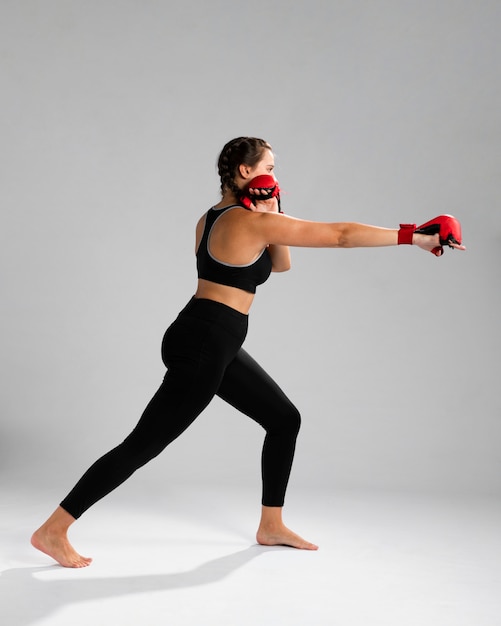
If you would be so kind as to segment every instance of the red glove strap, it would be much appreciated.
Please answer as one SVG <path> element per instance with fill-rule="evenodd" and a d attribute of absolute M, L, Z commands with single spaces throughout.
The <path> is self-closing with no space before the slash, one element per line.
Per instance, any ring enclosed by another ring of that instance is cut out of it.
<path fill-rule="evenodd" d="M 400 224 L 400 228 L 398 232 L 398 245 L 407 244 L 412 246 L 413 235 L 416 229 L 416 224 Z"/>

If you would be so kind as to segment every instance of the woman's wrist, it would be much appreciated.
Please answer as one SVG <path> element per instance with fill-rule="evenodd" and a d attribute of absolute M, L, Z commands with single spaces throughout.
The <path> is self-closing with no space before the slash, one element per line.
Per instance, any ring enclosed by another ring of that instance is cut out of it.
<path fill-rule="evenodd" d="M 416 224 L 401 224 L 398 233 L 398 245 L 414 245 L 414 239 L 416 227 Z"/>

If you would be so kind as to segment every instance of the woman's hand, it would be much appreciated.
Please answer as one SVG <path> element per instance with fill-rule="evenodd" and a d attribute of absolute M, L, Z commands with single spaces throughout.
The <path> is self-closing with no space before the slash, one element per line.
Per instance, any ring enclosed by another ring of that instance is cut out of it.
<path fill-rule="evenodd" d="M 438 233 L 435 235 L 427 235 L 414 232 L 412 236 L 412 244 L 417 246 L 421 248 L 426 251 L 431 252 L 436 248 L 442 249 L 442 245 L 440 242 L 440 237 Z M 448 244 L 451 248 L 460 250 L 464 250 L 467 248 L 463 245 L 457 244 L 452 242 Z M 443 250 L 439 255 L 443 254 Z"/>
<path fill-rule="evenodd" d="M 266 195 L 266 191 L 262 191 L 261 189 L 257 188 L 249 188 L 249 193 L 252 197 L 252 202 L 257 212 L 263 212 L 278 213 L 279 211 L 278 202 L 277 197 L 261 200 L 259 198 L 260 195 Z"/>

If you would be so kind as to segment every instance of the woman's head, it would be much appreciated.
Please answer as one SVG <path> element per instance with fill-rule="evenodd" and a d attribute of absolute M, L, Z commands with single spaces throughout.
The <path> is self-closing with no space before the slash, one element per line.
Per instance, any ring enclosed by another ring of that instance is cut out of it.
<path fill-rule="evenodd" d="M 253 137 L 238 137 L 228 142 L 223 148 L 218 159 L 218 171 L 221 181 L 221 192 L 230 191 L 237 195 L 245 182 L 245 174 L 255 168 L 263 159 L 266 155 L 270 155 L 270 164 L 271 170 L 265 173 L 271 173 L 273 169 L 273 163 L 272 148 L 270 144 L 262 139 Z"/>

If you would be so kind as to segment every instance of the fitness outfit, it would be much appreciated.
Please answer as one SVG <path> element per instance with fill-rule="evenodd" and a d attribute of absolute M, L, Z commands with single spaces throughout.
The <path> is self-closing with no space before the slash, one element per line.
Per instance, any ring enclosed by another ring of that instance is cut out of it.
<path fill-rule="evenodd" d="M 163 336 L 161 355 L 167 371 L 160 387 L 147 406 L 136 427 L 122 443 L 95 462 L 61 503 L 62 507 L 76 519 L 92 505 L 122 483 L 140 467 L 156 456 L 188 427 L 216 395 L 261 425 L 266 431 L 261 461 L 263 486 L 262 503 L 267 506 L 283 506 L 285 494 L 293 459 L 296 439 L 300 425 L 300 414 L 276 383 L 241 346 L 247 334 L 248 316 L 226 305 L 211 300 L 192 298 Z M 262 284 L 271 273 L 271 261 L 267 248 L 254 263 L 243 266 L 224 264 L 212 257 L 209 250 L 210 232 L 217 219 L 228 210 L 236 207 L 232 206 L 220 210 L 210 209 L 207 215 L 205 227 L 197 255 L 197 264 L 200 278 L 243 288 L 254 293 L 257 284 Z"/>
<path fill-rule="evenodd" d="M 197 263 L 198 277 L 217 283 L 239 288 L 254 294 L 256 290 L 256 286 L 262 284 L 269 278 L 272 268 L 272 262 L 268 251 L 266 247 L 255 261 L 245 265 L 232 265 L 216 259 L 210 252 L 210 237 L 214 226 L 224 213 L 235 208 L 244 208 L 239 205 L 231 205 L 218 210 L 213 208 L 207 213 L 203 235 L 197 253 Z"/>

